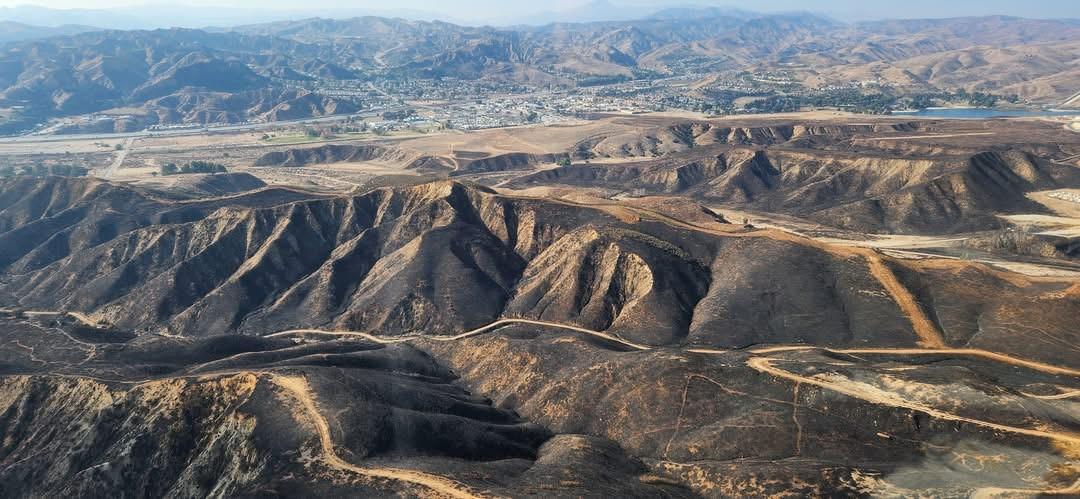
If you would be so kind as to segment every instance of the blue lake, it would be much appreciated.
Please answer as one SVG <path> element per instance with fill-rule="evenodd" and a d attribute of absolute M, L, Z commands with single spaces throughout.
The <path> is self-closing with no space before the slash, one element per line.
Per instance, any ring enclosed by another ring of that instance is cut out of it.
<path fill-rule="evenodd" d="M 1003 117 L 1031 117 L 1080 115 L 1080 110 L 1074 111 L 1055 111 L 979 108 L 928 108 L 915 111 L 897 111 L 892 114 L 900 116 L 910 116 L 963 119 L 973 119 Z"/>

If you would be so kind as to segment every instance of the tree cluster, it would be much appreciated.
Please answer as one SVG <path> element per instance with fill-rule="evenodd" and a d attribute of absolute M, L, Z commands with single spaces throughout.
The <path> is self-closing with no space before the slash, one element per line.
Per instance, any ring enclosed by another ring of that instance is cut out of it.
<path fill-rule="evenodd" d="M 160 166 L 160 174 L 164 176 L 183 174 L 210 173 L 208 174 L 225 173 L 229 170 L 223 164 L 206 161 L 195 160 L 179 166 L 174 163 L 166 163 Z"/>
<path fill-rule="evenodd" d="M 1020 100 L 1016 95 L 1004 96 L 980 92 L 968 92 L 962 89 L 952 92 L 946 91 L 900 96 L 885 90 L 878 92 L 864 92 L 857 89 L 839 89 L 822 92 L 795 94 L 774 94 L 746 105 L 744 110 L 753 112 L 776 113 L 799 111 L 808 108 L 837 108 L 859 113 L 880 114 L 888 114 L 897 109 L 922 109 L 947 103 L 962 104 L 978 107 L 992 107 L 1001 101 L 1016 103 Z M 718 108 L 723 108 L 727 100 L 718 100 Z"/>
<path fill-rule="evenodd" d="M 85 176 L 89 173 L 88 169 L 80 166 L 61 164 L 45 166 L 41 164 L 37 164 L 32 166 L 24 166 L 17 168 L 9 165 L 5 166 L 0 166 L 0 177 L 28 176 L 39 177 L 52 176 L 75 177 Z"/>

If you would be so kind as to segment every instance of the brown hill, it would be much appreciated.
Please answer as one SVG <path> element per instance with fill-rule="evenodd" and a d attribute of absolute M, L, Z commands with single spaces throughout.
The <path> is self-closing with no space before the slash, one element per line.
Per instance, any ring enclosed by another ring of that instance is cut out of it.
<path fill-rule="evenodd" d="M 291 149 L 267 153 L 256 159 L 253 166 L 297 167 L 307 165 L 346 162 L 358 162 L 378 160 L 396 163 L 409 163 L 416 160 L 420 160 L 417 155 L 393 147 L 378 145 L 343 145 L 332 144 L 316 147 Z"/>
<path fill-rule="evenodd" d="M 1068 399 L 1077 388 L 1076 329 L 1080 292 L 1074 281 L 1020 277 L 966 262 L 893 260 L 870 250 L 828 246 L 777 231 L 692 223 L 630 204 L 524 199 L 449 180 L 331 198 L 262 189 L 243 195 L 169 202 L 140 189 L 89 179 L 21 178 L 0 183 L 0 336 L 0 490 L 5 496 L 142 494 L 149 495 L 323 496 L 356 495 L 711 497 L 776 494 L 854 496 L 886 494 L 969 495 L 1002 488 L 1069 493 L 1077 419 Z M 958 455 L 998 456 L 982 466 L 956 464 Z"/>
<path fill-rule="evenodd" d="M 583 435 L 556 435 L 453 384 L 453 375 L 417 348 L 349 342 L 332 345 L 295 345 L 292 341 L 223 337 L 194 342 L 156 337 L 101 346 L 114 348 L 72 373 L 37 372 L 33 362 L 3 365 L 27 373 L 0 377 L 0 434 L 7 443 L 0 448 L 0 490 L 6 497 L 67 494 L 92 496 L 117 494 L 268 496 L 426 494 L 432 491 L 461 494 L 492 488 L 503 492 L 541 488 L 573 496 L 600 487 L 622 496 L 647 497 L 660 493 L 689 498 L 688 490 L 672 485 L 649 485 L 637 479 L 647 468 L 609 440 Z M 30 325 L 8 320 L 4 331 L 34 329 Z M 108 369 L 109 380 L 91 375 Z"/>
<path fill-rule="evenodd" d="M 510 181 L 506 186 L 520 188 L 539 185 L 570 185 L 630 192 L 681 194 L 710 203 L 795 215 L 825 224 L 865 232 L 915 233 L 944 233 L 998 228 L 998 213 L 1040 213 L 1046 209 L 1026 198 L 1029 192 L 1080 185 L 1080 175 L 1075 168 L 1047 158 L 1059 145 L 1028 143 L 936 145 L 926 141 L 924 147 L 897 151 L 902 143 L 889 137 L 951 135 L 921 128 L 933 124 L 889 123 L 874 125 L 781 125 L 762 127 L 730 127 L 701 122 L 679 124 L 639 132 L 593 137 L 574 146 L 574 156 L 583 159 L 601 157 L 609 161 L 591 164 L 587 161 L 525 175 Z M 619 162 L 614 159 L 643 157 L 656 159 Z M 970 132 L 962 135 L 997 135 L 993 132 Z"/>
<path fill-rule="evenodd" d="M 322 327 L 400 335 L 420 330 L 448 334 L 477 327 L 506 316 L 570 323 L 654 345 L 690 343 L 713 347 L 743 346 L 763 342 L 823 341 L 829 344 L 911 345 L 920 340 L 921 331 L 905 319 L 904 302 L 893 297 L 891 279 L 875 264 L 770 233 L 735 235 L 686 230 L 656 221 L 632 222 L 597 209 L 501 196 L 486 190 L 451 182 L 375 190 L 358 196 L 293 202 L 263 190 L 244 196 L 175 205 L 151 200 L 134 191 L 95 181 L 50 179 L 18 197 L 9 192 L 0 214 L 7 230 L 0 237 L 8 277 L 3 289 L 25 307 L 76 310 L 93 314 L 123 328 L 167 330 L 175 334 L 202 336 L 238 331 L 259 334 L 288 329 Z M 105 214 L 96 206 L 119 201 L 156 215 L 146 218 Z M 32 210 L 43 203 L 47 192 L 54 210 L 43 213 Z"/>
<path fill-rule="evenodd" d="M 374 161 L 394 164 L 406 169 L 414 169 L 434 173 L 445 173 L 451 176 L 459 176 L 487 172 L 529 170 L 539 165 L 552 164 L 562 158 L 566 158 L 568 154 L 538 154 L 514 152 L 496 154 L 466 151 L 456 151 L 450 156 L 434 156 L 409 149 L 407 144 L 403 146 L 333 144 L 313 147 L 290 149 L 266 153 L 255 160 L 254 166 L 298 167 L 308 165 Z"/>

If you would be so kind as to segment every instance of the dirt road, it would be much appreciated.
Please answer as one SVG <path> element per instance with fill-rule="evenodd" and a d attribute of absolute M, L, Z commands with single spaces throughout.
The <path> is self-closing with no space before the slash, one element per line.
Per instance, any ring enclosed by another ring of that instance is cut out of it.
<path fill-rule="evenodd" d="M 838 349 L 804 345 L 798 345 L 786 346 L 780 345 L 752 349 L 750 352 L 758 355 L 790 351 L 820 350 L 832 353 L 849 355 L 870 354 L 909 356 L 931 355 L 938 356 L 975 357 L 1043 372 L 1048 374 L 1080 377 L 1080 370 L 1073 369 L 1020 358 L 985 350 L 966 348 L 945 348 L 923 349 L 901 348 L 876 348 Z"/>
<path fill-rule="evenodd" d="M 918 411 L 939 419 L 964 422 L 1001 431 L 1061 441 L 1074 445 L 1080 445 L 1080 435 L 1064 432 L 1057 432 L 1015 427 L 957 415 L 939 410 L 897 394 L 880 389 L 866 383 L 856 382 L 846 377 L 821 375 L 804 376 L 777 368 L 773 363 L 782 360 L 765 357 L 753 357 L 746 362 L 751 368 L 778 378 L 789 380 L 796 383 L 811 385 L 879 405 L 902 408 Z"/>
<path fill-rule="evenodd" d="M 642 351 L 651 350 L 651 347 L 622 339 L 610 334 L 570 325 L 551 322 L 522 319 L 502 319 L 486 325 L 452 336 L 417 335 L 394 338 L 382 338 L 367 333 L 346 331 L 331 331 L 315 329 L 297 329 L 278 332 L 265 337 L 276 337 L 303 334 L 310 334 L 332 336 L 349 336 L 358 337 L 381 344 L 391 344 L 404 343 L 421 339 L 444 342 L 456 341 L 487 333 L 508 325 L 525 324 L 561 329 L 592 336 L 637 350 Z"/>
<path fill-rule="evenodd" d="M 120 150 L 117 151 L 113 161 L 105 170 L 100 177 L 108 179 L 113 177 L 121 166 L 126 158 L 134 142 L 134 137 L 128 137 L 123 143 Z"/>
<path fill-rule="evenodd" d="M 417 485 L 428 489 L 442 496 L 461 499 L 473 499 L 484 497 L 463 484 L 440 476 L 412 470 L 380 467 L 363 467 L 354 465 L 341 458 L 337 453 L 331 437 L 329 425 L 318 409 L 310 388 L 305 378 L 297 376 L 274 375 L 271 379 L 274 384 L 281 388 L 300 404 L 305 414 L 314 427 L 318 435 L 324 463 L 333 468 L 374 478 L 393 480 Z"/>
<path fill-rule="evenodd" d="M 742 351 L 750 355 L 745 362 L 749 368 L 773 377 L 838 393 L 874 404 L 917 411 L 942 420 L 963 422 L 995 430 L 1062 442 L 1071 446 L 1080 446 L 1080 435 L 1071 432 L 1050 430 L 1043 427 L 1023 428 L 959 415 L 912 400 L 908 397 L 835 373 L 823 373 L 807 376 L 781 369 L 774 364 L 791 359 L 775 358 L 769 354 L 818 350 L 848 355 L 871 354 L 914 357 L 925 356 L 974 357 L 1056 375 L 1080 377 L 1080 370 L 1019 358 L 995 352 L 968 348 L 881 348 L 835 349 L 805 345 L 774 345 Z M 271 373 L 272 381 L 298 402 L 318 434 L 324 462 L 334 468 L 374 478 L 396 480 L 424 487 L 436 494 L 448 497 L 469 498 L 481 497 L 479 493 L 460 483 L 447 478 L 418 471 L 392 468 L 357 466 L 346 461 L 336 453 L 327 421 L 321 413 L 305 378 Z M 451 336 L 416 335 L 396 338 L 381 338 L 364 332 L 297 329 L 270 334 L 266 337 L 277 337 L 308 334 L 338 337 L 356 337 L 383 344 L 407 343 L 421 340 L 451 342 L 493 332 L 506 325 L 525 324 L 555 328 L 591 336 L 618 344 L 639 352 L 653 351 L 659 348 L 631 342 L 607 333 L 572 325 L 525 319 L 502 319 L 480 327 Z M 728 355 L 734 351 L 702 348 L 684 350 L 684 352 L 706 355 Z M 246 373 L 242 370 L 225 369 L 219 371 L 185 375 L 191 377 Z M 1035 396 L 1031 398 L 1055 400 L 1072 398 L 1078 391 L 1070 391 L 1059 395 Z M 30 311 L 29 315 L 64 314 L 56 311 Z M 80 321 L 92 323 L 86 315 L 68 314 Z M 250 372 L 253 376 L 266 373 Z"/>

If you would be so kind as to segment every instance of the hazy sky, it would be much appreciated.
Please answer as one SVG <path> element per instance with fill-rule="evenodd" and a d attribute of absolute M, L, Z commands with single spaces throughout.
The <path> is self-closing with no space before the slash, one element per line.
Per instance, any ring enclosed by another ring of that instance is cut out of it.
<path fill-rule="evenodd" d="M 753 11 L 807 10 L 822 13 L 845 20 L 899 17 L 903 18 L 998 14 L 1051 18 L 1057 17 L 1080 18 L 1080 0 L 908 0 L 888 1 L 866 0 L 690 0 L 686 1 L 638 0 L 608 0 L 615 5 L 681 6 L 692 4 L 735 7 Z M 595 0 L 545 0 L 525 2 L 512 0 L 307 0 L 300 2 L 294 0 L 18 0 L 0 0 L 0 6 L 36 5 L 54 8 L 105 8 L 152 4 L 183 5 L 207 5 L 262 9 L 271 8 L 292 10 L 359 9 L 387 10 L 392 9 L 406 9 L 438 13 L 454 19 L 492 19 L 516 17 L 535 12 L 569 10 L 588 4 Z"/>

